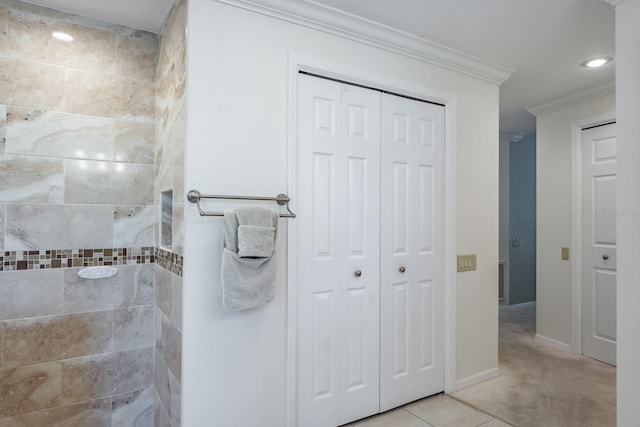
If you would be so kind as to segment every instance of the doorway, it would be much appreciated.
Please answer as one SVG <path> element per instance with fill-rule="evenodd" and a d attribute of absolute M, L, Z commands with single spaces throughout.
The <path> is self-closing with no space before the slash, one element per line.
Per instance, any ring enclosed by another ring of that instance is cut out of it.
<path fill-rule="evenodd" d="M 582 130 L 582 314 L 582 353 L 587 356 L 616 366 L 616 279 L 617 249 L 616 226 L 618 214 L 616 207 L 616 123 L 611 123 Z"/>
<path fill-rule="evenodd" d="M 572 123 L 572 245 L 574 252 L 572 267 L 572 339 L 571 352 L 616 365 L 616 337 L 617 333 L 616 318 L 616 222 L 620 214 L 616 208 L 616 153 L 615 114 L 608 114 Z"/>

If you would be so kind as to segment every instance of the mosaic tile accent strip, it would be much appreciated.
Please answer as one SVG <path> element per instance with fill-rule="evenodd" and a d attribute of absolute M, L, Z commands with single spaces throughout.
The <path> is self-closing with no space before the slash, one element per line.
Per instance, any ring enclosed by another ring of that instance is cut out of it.
<path fill-rule="evenodd" d="M 171 252 L 157 247 L 156 252 L 156 263 L 166 270 L 167 270 L 181 277 L 182 277 L 183 273 L 183 256 Z"/>
<path fill-rule="evenodd" d="M 142 264 L 155 263 L 155 247 L 138 247 L 136 248 L 113 248 L 91 249 L 62 249 L 46 250 L 12 251 L 0 252 L 0 271 L 47 269 L 112 265 Z"/>

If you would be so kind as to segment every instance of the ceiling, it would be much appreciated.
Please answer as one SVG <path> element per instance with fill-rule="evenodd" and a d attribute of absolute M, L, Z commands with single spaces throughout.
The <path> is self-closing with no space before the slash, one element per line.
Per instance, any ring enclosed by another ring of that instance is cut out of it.
<path fill-rule="evenodd" d="M 535 118 L 524 108 L 545 103 L 615 81 L 615 61 L 599 69 L 583 69 L 579 63 L 596 56 L 614 56 L 614 8 L 599 0 L 304 0 L 389 26 L 410 34 L 441 44 L 511 69 L 516 71 L 500 88 L 500 131 L 507 133 L 527 134 L 535 131 Z M 150 31 L 158 30 L 173 0 L 27 0 L 33 3 Z"/>

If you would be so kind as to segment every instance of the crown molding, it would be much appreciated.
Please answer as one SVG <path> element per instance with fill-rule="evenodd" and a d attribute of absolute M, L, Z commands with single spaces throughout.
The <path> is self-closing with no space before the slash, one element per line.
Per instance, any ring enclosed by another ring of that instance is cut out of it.
<path fill-rule="evenodd" d="M 427 40 L 369 20 L 308 0 L 216 0 L 216 1 L 310 28 L 378 48 L 424 62 L 452 70 L 499 85 L 508 79 L 514 71 L 501 66 Z"/>
<path fill-rule="evenodd" d="M 531 106 L 526 106 L 525 109 L 533 115 L 537 116 L 579 104 L 608 95 L 615 94 L 615 82 L 611 82 L 596 87 L 548 102 Z"/>

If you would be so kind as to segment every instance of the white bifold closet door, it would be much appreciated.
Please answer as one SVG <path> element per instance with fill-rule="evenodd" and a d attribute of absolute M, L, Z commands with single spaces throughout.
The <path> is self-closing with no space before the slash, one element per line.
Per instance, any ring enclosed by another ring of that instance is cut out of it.
<path fill-rule="evenodd" d="M 442 164 L 444 133 L 444 111 L 442 107 L 320 78 L 300 74 L 298 93 L 298 143 L 297 147 L 298 183 L 298 278 L 297 425 L 301 427 L 328 427 L 341 425 L 441 391 L 444 387 L 443 345 L 442 232 Z"/>
<path fill-rule="evenodd" d="M 298 228 L 299 232 L 298 305 L 299 330 L 298 337 L 298 426 L 311 427 L 337 426 L 379 412 L 379 261 L 380 227 L 379 219 L 380 193 L 380 94 L 374 91 L 346 85 L 323 79 L 301 75 L 299 90 L 299 144 L 298 151 L 299 201 Z"/>
<path fill-rule="evenodd" d="M 381 122 L 381 201 L 381 323 L 380 410 L 384 411 L 444 390 L 444 360 L 443 217 L 443 193 L 444 107 L 391 95 L 383 94 Z"/>

